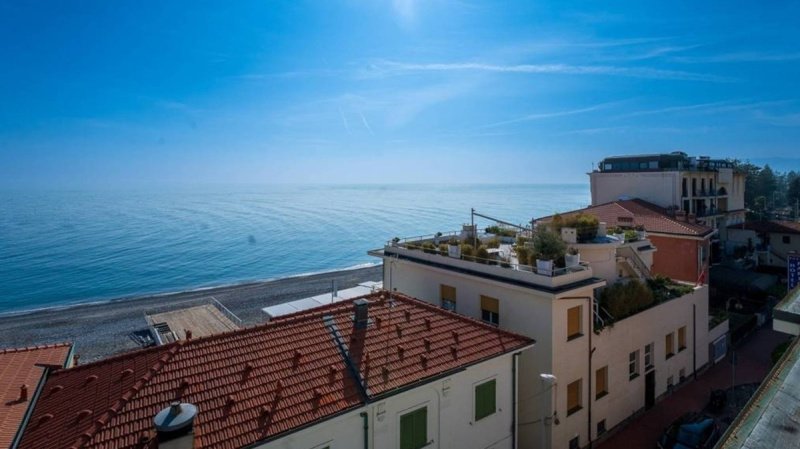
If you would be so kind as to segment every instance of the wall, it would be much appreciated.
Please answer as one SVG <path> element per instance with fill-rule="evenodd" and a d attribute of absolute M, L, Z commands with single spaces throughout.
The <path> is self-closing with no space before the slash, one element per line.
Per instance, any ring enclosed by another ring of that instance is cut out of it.
<path fill-rule="evenodd" d="M 769 243 L 773 252 L 781 257 L 781 259 L 775 257 L 771 257 L 772 263 L 773 266 L 786 267 L 786 258 L 791 251 L 796 251 L 800 252 L 800 235 L 794 234 L 770 233 L 769 236 Z M 783 239 L 785 236 L 789 236 L 790 242 L 788 243 L 783 243 Z"/>
<path fill-rule="evenodd" d="M 613 173 L 591 172 L 590 176 L 592 200 L 592 205 L 602 204 L 618 200 L 620 197 L 637 198 L 665 207 L 673 205 L 680 205 L 681 184 L 678 172 L 653 172 Z"/>
<path fill-rule="evenodd" d="M 511 429 L 513 414 L 512 366 L 513 354 L 507 354 L 470 367 L 465 370 L 375 402 L 262 445 L 262 449 L 314 449 L 326 447 L 333 449 L 363 449 L 363 420 L 359 413 L 366 412 L 369 418 L 369 448 L 399 448 L 399 428 L 400 416 L 423 406 L 428 407 L 428 438 L 431 443 L 425 449 L 457 449 L 464 448 L 511 449 L 513 441 Z M 474 389 L 476 385 L 491 379 L 497 379 L 496 404 L 497 412 L 474 423 Z"/>
<path fill-rule="evenodd" d="M 679 370 L 684 367 L 686 378 L 690 377 L 693 371 L 693 354 L 696 348 L 696 366 L 699 371 L 708 361 L 708 287 L 697 287 L 692 293 L 634 315 L 605 328 L 601 333 L 593 337 L 593 346 L 597 348 L 593 357 L 592 378 L 592 438 L 596 438 L 597 422 L 606 419 L 606 429 L 611 429 L 645 406 L 645 375 L 644 356 L 646 343 L 654 343 L 654 365 L 656 384 L 656 397 L 667 394 L 667 378 L 673 375 L 675 384 L 679 384 Z M 675 351 L 678 349 L 678 329 L 685 325 L 687 329 L 686 340 L 687 348 L 666 360 L 665 337 L 670 332 L 674 333 Z M 608 364 L 608 374 L 609 394 L 595 400 L 594 383 L 595 370 Z M 629 353 L 639 350 L 640 375 L 631 380 L 628 374 Z M 694 342 L 693 319 L 693 305 L 696 309 L 695 319 L 697 338 Z M 580 427 L 586 428 L 586 415 L 578 417 Z M 553 447 L 567 447 L 565 442 Z M 583 379 L 587 376 L 584 369 Z M 566 419 L 568 424 L 572 417 Z"/>
<path fill-rule="evenodd" d="M 696 282 L 700 273 L 700 269 L 698 263 L 699 253 L 698 246 L 701 245 L 709 246 L 708 240 L 703 241 L 685 238 L 670 237 L 658 235 L 649 234 L 648 238 L 658 250 L 653 257 L 653 273 L 661 274 L 669 277 L 673 279 L 689 282 Z M 710 254 L 710 249 L 707 248 L 705 255 Z"/>

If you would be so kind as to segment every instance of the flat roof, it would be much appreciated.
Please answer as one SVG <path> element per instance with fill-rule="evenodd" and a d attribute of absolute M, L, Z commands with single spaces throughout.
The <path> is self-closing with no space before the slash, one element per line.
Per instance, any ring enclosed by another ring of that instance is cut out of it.
<path fill-rule="evenodd" d="M 267 315 L 268 319 L 272 319 L 294 313 L 362 296 L 367 295 L 382 288 L 382 282 L 368 281 L 351 288 L 338 290 L 335 296 L 331 292 L 297 300 L 262 308 L 262 312 Z"/>

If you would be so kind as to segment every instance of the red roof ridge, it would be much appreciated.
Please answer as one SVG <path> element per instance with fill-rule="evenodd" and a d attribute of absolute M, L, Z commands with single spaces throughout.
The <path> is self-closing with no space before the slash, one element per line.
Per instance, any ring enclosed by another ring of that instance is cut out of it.
<path fill-rule="evenodd" d="M 167 351 L 171 346 L 180 344 L 180 342 L 174 342 L 163 345 L 147 347 L 124 352 L 101 359 L 88 362 L 68 368 L 59 369 L 51 372 L 50 377 L 58 375 L 68 371 L 73 372 L 83 370 L 87 367 L 95 367 L 99 365 L 104 365 L 134 357 L 138 355 L 153 352 Z"/>
<path fill-rule="evenodd" d="M 18 353 L 36 350 L 72 346 L 72 342 L 61 342 L 57 343 L 47 344 L 15 348 L 6 348 L 0 349 L 0 354 Z"/>

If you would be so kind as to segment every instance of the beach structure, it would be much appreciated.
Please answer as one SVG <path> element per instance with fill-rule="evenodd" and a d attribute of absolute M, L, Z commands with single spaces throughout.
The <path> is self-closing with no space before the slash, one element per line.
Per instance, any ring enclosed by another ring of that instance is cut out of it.
<path fill-rule="evenodd" d="M 717 231 L 705 225 L 688 219 L 686 215 L 672 213 L 667 209 L 640 199 L 618 200 L 581 209 L 557 214 L 563 220 L 579 214 L 590 214 L 597 217 L 599 221 L 605 223 L 607 229 L 617 229 L 621 232 L 639 229 L 645 232 L 648 240 L 659 250 L 653 252 L 652 274 L 660 274 L 680 281 L 707 283 L 710 258 L 711 242 Z M 535 219 L 537 223 L 552 223 L 554 215 Z"/>
<path fill-rule="evenodd" d="M 797 417 L 797 393 L 800 389 L 800 337 L 800 299 L 800 287 L 789 292 L 783 300 L 775 306 L 773 326 L 774 330 L 795 336 L 784 353 L 764 380 L 715 447 L 721 449 L 759 449 L 798 448 L 798 432 L 800 428 Z"/>
<path fill-rule="evenodd" d="M 241 325 L 242 320 L 213 297 L 208 297 L 204 304 L 194 305 L 187 307 L 178 307 L 171 305 L 152 310 L 145 313 L 145 320 L 147 324 L 147 341 L 157 345 L 162 345 L 185 339 L 189 336 L 203 337 L 239 329 Z M 142 344 L 146 347 L 151 344 Z"/>
<path fill-rule="evenodd" d="M 119 448 L 201 449 L 206 448 L 410 448 L 515 447 L 517 360 L 535 344 L 532 340 L 397 293 L 378 292 L 273 319 L 270 323 L 203 338 L 193 338 L 131 352 L 89 364 L 50 372 L 21 436 L 20 449 Z"/>
<path fill-rule="evenodd" d="M 740 223 L 745 220 L 744 194 L 745 190 L 745 174 L 736 170 L 730 161 L 713 159 L 706 156 L 692 157 L 680 151 L 666 154 L 648 154 L 607 157 L 598 163 L 598 167 L 589 174 L 590 178 L 592 205 L 599 205 L 622 199 L 639 198 L 667 209 L 679 216 L 686 216 L 689 221 L 702 223 L 719 231 L 719 237 L 724 242 L 727 238 L 725 229 L 728 225 Z"/>
<path fill-rule="evenodd" d="M 72 364 L 72 345 L 68 343 L 12 349 L 0 349 L 0 449 L 7 449 L 16 447 L 21 436 L 21 429 L 28 421 L 29 415 L 36 400 L 40 396 L 44 381 L 50 371 L 67 367 Z"/>
<path fill-rule="evenodd" d="M 678 385 L 726 354 L 727 320 L 709 327 L 708 286 L 683 283 L 652 275 L 653 255 L 657 249 L 644 234 L 635 234 L 629 238 L 607 235 L 601 222 L 591 236 L 569 227 L 561 228 L 560 238 L 567 250 L 553 255 L 553 232 L 519 230 L 518 236 L 529 236 L 514 244 L 502 243 L 510 230 L 491 227 L 496 234 L 483 233 L 470 223 L 462 231 L 405 239 L 396 238 L 369 254 L 383 259 L 384 285 L 388 290 L 404 293 L 508 331 L 523 334 L 538 341 L 535 350 L 520 356 L 519 401 L 519 447 L 580 448 L 602 439 L 612 430 L 623 425 L 633 414 L 651 407 Z M 529 255 L 537 253 L 565 261 L 563 268 Z M 497 246 L 499 257 L 488 257 L 488 246 Z"/>
<path fill-rule="evenodd" d="M 737 252 L 739 248 L 748 252 L 752 252 L 757 264 L 772 267 L 786 269 L 789 255 L 794 254 L 800 254 L 800 222 L 777 220 L 765 220 L 763 221 L 751 221 L 729 226 L 727 230 L 728 236 L 727 249 L 732 253 Z"/>
<path fill-rule="evenodd" d="M 337 302 L 343 301 L 370 294 L 382 289 L 382 282 L 368 281 L 351 288 L 340 290 L 336 288 L 336 282 L 333 283 L 331 292 L 297 300 L 278 304 L 262 308 L 262 312 L 266 318 L 265 321 L 269 321 L 281 316 L 288 315 Z"/>

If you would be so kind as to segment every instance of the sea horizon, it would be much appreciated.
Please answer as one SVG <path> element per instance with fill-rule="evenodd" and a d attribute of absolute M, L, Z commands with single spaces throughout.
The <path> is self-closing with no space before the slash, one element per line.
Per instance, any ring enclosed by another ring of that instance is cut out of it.
<path fill-rule="evenodd" d="M 366 252 L 379 247 L 392 238 L 459 230 L 470 218 L 470 208 L 502 220 L 526 225 L 533 218 L 589 205 L 589 184 L 494 184 L 395 183 L 389 184 L 283 184 L 152 187 L 105 189 L 78 188 L 74 190 L 0 189 L 0 249 L 0 315 L 26 313 L 31 311 L 277 279 L 370 266 L 381 263 Z M 480 225 L 490 224 L 488 220 L 478 219 Z"/>

